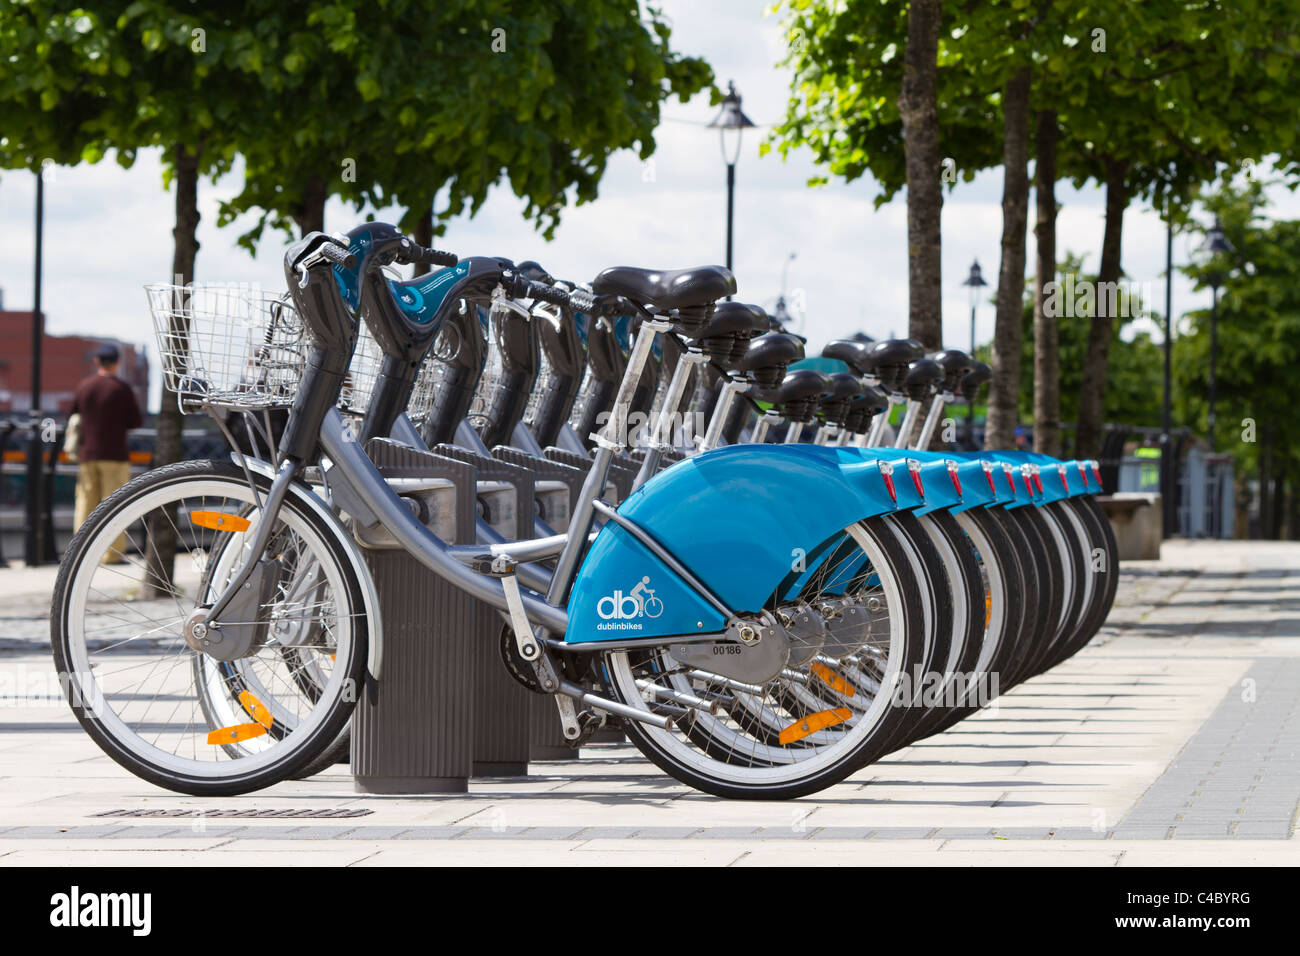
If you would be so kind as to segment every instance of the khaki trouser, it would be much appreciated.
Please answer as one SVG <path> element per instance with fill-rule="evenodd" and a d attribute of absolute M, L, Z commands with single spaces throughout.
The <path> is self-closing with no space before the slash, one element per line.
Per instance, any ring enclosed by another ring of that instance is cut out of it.
<path fill-rule="evenodd" d="M 75 497 L 74 531 L 79 529 L 98 504 L 129 480 L 129 461 L 82 461 L 79 466 Z M 115 551 L 105 557 L 109 560 L 121 560 L 127 547 L 126 536 L 122 535 L 114 544 Z"/>

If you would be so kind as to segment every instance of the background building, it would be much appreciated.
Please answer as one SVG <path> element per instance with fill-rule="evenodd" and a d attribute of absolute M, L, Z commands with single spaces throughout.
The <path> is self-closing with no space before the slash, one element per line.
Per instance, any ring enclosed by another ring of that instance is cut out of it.
<path fill-rule="evenodd" d="M 118 375 L 132 387 L 142 410 L 146 408 L 149 375 L 147 354 L 144 347 L 111 337 L 72 336 L 57 336 L 46 333 L 43 338 L 42 359 L 42 409 L 67 416 L 77 384 L 96 370 L 95 354 L 104 343 L 116 344 L 122 354 Z M 32 315 L 31 311 L 11 311 L 3 309 L 3 294 L 0 290 L 0 413 L 29 411 L 31 397 Z"/>

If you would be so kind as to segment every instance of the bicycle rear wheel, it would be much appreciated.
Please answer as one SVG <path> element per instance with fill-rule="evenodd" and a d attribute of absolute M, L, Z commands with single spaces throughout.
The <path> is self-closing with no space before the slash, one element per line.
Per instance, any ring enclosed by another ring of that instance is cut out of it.
<path fill-rule="evenodd" d="M 690 786 L 718 796 L 752 799 L 788 799 L 812 793 L 838 782 L 878 755 L 895 733 L 909 724 L 908 707 L 894 698 L 902 676 L 924 661 L 924 617 L 918 596 L 925 585 L 917 577 L 904 543 L 880 518 L 855 523 L 809 552 L 807 578 L 774 582 L 768 609 L 828 607 L 834 595 L 843 613 L 834 632 L 819 632 L 820 651 L 799 650 L 767 680 L 744 683 L 675 658 L 668 637 L 661 646 L 603 652 L 601 662 L 604 681 L 613 697 L 635 708 L 674 716 L 675 726 L 667 731 L 633 720 L 622 722 L 630 740 L 661 769 Z M 815 684 L 822 709 L 809 714 L 806 695 L 791 692 L 796 686 Z M 679 705 L 686 700 L 713 704 L 711 710 Z M 821 604 L 800 600 L 814 591 Z"/>

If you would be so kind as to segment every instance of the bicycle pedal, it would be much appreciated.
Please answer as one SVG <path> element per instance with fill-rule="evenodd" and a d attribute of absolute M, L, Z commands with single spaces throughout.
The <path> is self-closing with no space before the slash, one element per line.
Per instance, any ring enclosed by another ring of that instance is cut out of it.
<path fill-rule="evenodd" d="M 580 722 L 572 699 L 564 694 L 555 694 L 554 698 L 559 712 L 563 735 L 570 746 L 575 747 L 579 746 L 582 738 L 582 726 Z"/>
<path fill-rule="evenodd" d="M 577 714 L 578 736 L 566 742 L 575 749 L 581 746 L 605 726 L 606 722 L 605 717 L 592 711 L 583 711 Z"/>

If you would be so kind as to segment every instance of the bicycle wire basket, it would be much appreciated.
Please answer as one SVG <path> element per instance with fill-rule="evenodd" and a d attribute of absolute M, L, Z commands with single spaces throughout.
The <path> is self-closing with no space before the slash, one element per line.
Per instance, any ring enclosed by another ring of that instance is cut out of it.
<path fill-rule="evenodd" d="M 443 327 L 422 364 L 411 393 L 406 410 L 408 416 L 417 429 L 423 431 L 437 401 L 444 389 L 451 362 L 457 358 L 461 345 L 458 330 L 448 323 Z"/>
<path fill-rule="evenodd" d="M 358 340 L 338 404 L 344 414 L 359 421 L 363 419 L 371 403 L 383 358 L 382 350 L 366 325 L 363 321 L 358 331 Z M 447 325 L 439 333 L 421 365 L 408 400 L 406 413 L 417 429 L 422 428 L 430 413 L 441 388 L 448 362 L 455 358 L 459 348 L 454 327 Z"/>
<path fill-rule="evenodd" d="M 483 369 L 476 386 L 474 395 L 467 414 L 467 419 L 477 432 L 483 433 L 491 423 L 489 418 L 493 405 L 493 396 L 502 386 L 505 376 L 505 361 L 497 329 L 489 323 L 487 341 L 487 353 Z M 489 313 L 488 323 L 493 321 Z"/>
<path fill-rule="evenodd" d="M 362 419 L 370 405 L 383 357 L 382 351 L 363 320 L 359 325 L 357 341 L 337 405 L 346 416 Z"/>
<path fill-rule="evenodd" d="M 222 284 L 153 284 L 146 286 L 166 387 L 177 394 L 182 411 L 199 411 L 211 408 L 258 410 L 290 407 L 300 385 L 309 345 L 301 319 L 286 295 L 273 295 L 254 287 Z"/>

